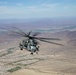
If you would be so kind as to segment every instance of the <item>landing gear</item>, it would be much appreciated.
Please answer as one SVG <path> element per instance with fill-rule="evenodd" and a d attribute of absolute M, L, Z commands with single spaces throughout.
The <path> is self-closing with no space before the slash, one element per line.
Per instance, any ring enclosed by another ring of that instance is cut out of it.
<path fill-rule="evenodd" d="M 38 51 L 36 51 L 36 54 L 38 54 Z"/>
<path fill-rule="evenodd" d="M 23 50 L 23 48 L 20 48 L 20 50 Z"/>
<path fill-rule="evenodd" d="M 23 45 L 21 43 L 19 44 L 20 50 L 23 50 Z"/>
<path fill-rule="evenodd" d="M 33 55 L 32 51 L 30 54 Z"/>

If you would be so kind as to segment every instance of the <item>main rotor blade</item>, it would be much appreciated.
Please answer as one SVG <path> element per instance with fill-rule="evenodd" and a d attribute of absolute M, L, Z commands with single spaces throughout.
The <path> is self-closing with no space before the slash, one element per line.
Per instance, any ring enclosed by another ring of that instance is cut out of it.
<path fill-rule="evenodd" d="M 31 36 L 36 36 L 42 33 L 39 32 L 36 32 Z"/>
<path fill-rule="evenodd" d="M 10 35 L 16 36 L 16 34 L 19 35 L 23 36 L 25 35 L 21 33 L 13 30 L 2 28 L 0 28 L 1 29 L 5 30 L 9 32 L 10 32 Z M 14 32 L 15 34 L 15 35 L 13 34 Z M 12 32 L 12 34 L 11 33 Z"/>
<path fill-rule="evenodd" d="M 29 35 L 33 32 L 31 31 L 27 33 L 27 36 L 31 36 Z"/>
<path fill-rule="evenodd" d="M 39 37 L 35 37 L 36 39 L 40 39 L 43 40 L 41 39 L 46 40 L 62 40 L 58 38 L 45 38 Z"/>
<path fill-rule="evenodd" d="M 27 35 L 27 34 L 18 28 L 13 26 L 13 28 L 17 29 L 22 35 L 26 37 Z"/>
<path fill-rule="evenodd" d="M 57 43 L 52 42 L 40 39 L 39 40 L 41 41 L 53 44 L 57 45 L 64 46 L 64 45 Z"/>

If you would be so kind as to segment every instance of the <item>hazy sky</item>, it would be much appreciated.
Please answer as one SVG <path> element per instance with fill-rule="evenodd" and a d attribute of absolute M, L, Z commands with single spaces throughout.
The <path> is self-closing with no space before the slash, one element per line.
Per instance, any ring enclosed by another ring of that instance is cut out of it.
<path fill-rule="evenodd" d="M 76 0 L 0 0 L 0 19 L 4 19 L 5 17 L 5 19 L 10 18 L 46 18 L 61 17 L 75 17 L 76 15 Z"/>

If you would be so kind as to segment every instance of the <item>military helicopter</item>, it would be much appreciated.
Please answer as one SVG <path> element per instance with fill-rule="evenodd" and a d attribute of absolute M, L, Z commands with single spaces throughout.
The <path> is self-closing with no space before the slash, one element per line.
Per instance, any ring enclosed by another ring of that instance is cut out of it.
<path fill-rule="evenodd" d="M 23 50 L 24 49 L 28 51 L 31 52 L 30 54 L 32 54 L 33 55 L 33 53 L 35 53 L 38 54 L 38 51 L 39 51 L 39 45 L 38 46 L 39 43 L 38 40 L 43 42 L 51 43 L 52 44 L 63 46 L 62 44 L 51 42 L 49 40 L 61 40 L 59 38 L 43 38 L 43 37 L 38 37 L 37 35 L 42 34 L 40 32 L 34 32 L 34 34 L 32 34 L 32 31 L 30 31 L 30 32 L 26 33 L 22 31 L 22 30 L 16 27 L 13 27 L 16 31 L 13 30 L 8 30 L 12 32 L 21 35 L 23 37 L 27 38 L 27 39 L 22 40 L 22 42 L 19 45 L 20 50 Z M 48 40 L 48 41 L 47 41 Z"/>
<path fill-rule="evenodd" d="M 39 50 L 38 42 L 34 39 L 29 38 L 24 40 L 19 44 L 20 50 L 26 49 L 26 50 L 31 52 L 31 54 L 35 53 L 35 51 L 37 55 Z"/>

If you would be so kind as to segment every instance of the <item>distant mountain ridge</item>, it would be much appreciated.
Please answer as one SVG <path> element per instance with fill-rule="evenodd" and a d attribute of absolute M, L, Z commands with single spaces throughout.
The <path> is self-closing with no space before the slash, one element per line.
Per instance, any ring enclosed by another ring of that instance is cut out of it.
<path fill-rule="evenodd" d="M 25 29 L 28 30 L 32 29 L 32 30 L 36 29 L 35 30 L 37 29 L 42 30 L 46 30 L 44 31 L 51 30 L 49 31 L 54 30 L 60 30 L 58 29 L 62 30 L 75 29 L 76 27 L 76 18 L 70 19 L 64 18 L 66 19 L 52 19 L 46 18 L 44 19 L 10 19 L 0 20 L 0 29 L 1 27 L 8 28 L 9 30 L 10 27 L 15 26 L 25 30 Z"/>

